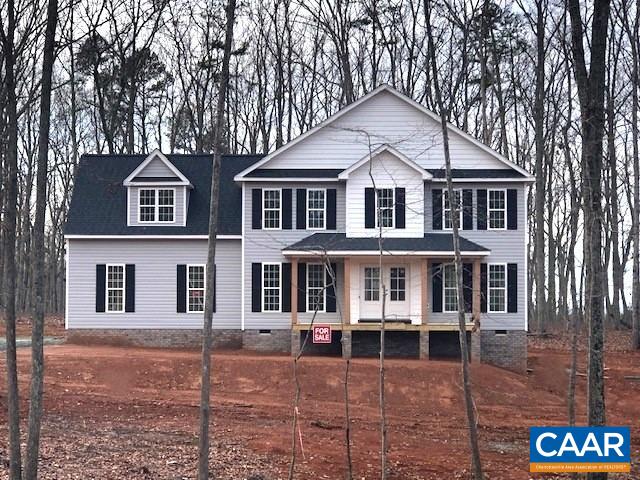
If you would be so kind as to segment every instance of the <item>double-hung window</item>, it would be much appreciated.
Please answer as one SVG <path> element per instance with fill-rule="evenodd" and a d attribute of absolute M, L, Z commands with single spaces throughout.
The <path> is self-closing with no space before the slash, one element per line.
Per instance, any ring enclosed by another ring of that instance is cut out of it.
<path fill-rule="evenodd" d="M 325 311 L 326 298 L 325 279 L 325 266 L 322 264 L 307 264 L 307 311 L 312 312 L 316 311 L 321 312 Z"/>
<path fill-rule="evenodd" d="M 316 229 L 321 230 L 325 229 L 326 215 L 326 190 L 322 189 L 307 189 L 307 229 L 312 230 Z"/>
<path fill-rule="evenodd" d="M 263 189 L 263 229 L 269 229 L 276 230 L 281 228 L 281 217 L 282 213 L 281 196 L 281 189 Z"/>
<path fill-rule="evenodd" d="M 405 267 L 390 267 L 390 301 L 405 301 L 406 295 L 406 271 Z"/>
<path fill-rule="evenodd" d="M 204 311 L 205 296 L 205 265 L 189 265 L 187 268 L 187 308 L 189 313 L 202 312 Z"/>
<path fill-rule="evenodd" d="M 444 312 L 458 312 L 457 289 L 457 284 L 456 273 L 454 264 L 447 264 L 443 266 L 443 300 Z"/>
<path fill-rule="evenodd" d="M 365 301 L 380 301 L 380 271 L 379 267 L 364 267 L 364 285 Z"/>
<path fill-rule="evenodd" d="M 443 216 L 443 225 L 444 229 L 448 230 L 453 229 L 452 216 L 452 205 L 449 199 L 449 194 L 448 190 L 444 190 L 442 197 L 443 204 L 442 208 Z M 453 191 L 454 195 L 454 201 L 457 208 L 458 216 L 457 222 L 458 228 L 462 228 L 462 197 L 461 190 L 457 189 Z"/>
<path fill-rule="evenodd" d="M 263 282 L 262 295 L 262 299 L 263 311 L 277 312 L 281 311 L 281 264 L 277 263 L 262 263 L 262 278 Z"/>
<path fill-rule="evenodd" d="M 377 210 L 376 214 L 377 222 L 377 227 L 389 228 L 393 228 L 394 224 L 394 188 L 383 188 L 381 189 L 377 189 L 376 193 L 377 199 Z"/>
<path fill-rule="evenodd" d="M 168 223 L 174 222 L 175 216 L 175 189 L 151 189 L 145 188 L 139 190 L 139 203 L 138 220 L 142 223 L 149 223 L 153 222 Z"/>
<path fill-rule="evenodd" d="M 488 210 L 488 229 L 493 230 L 502 230 L 506 229 L 506 190 L 488 190 L 487 194 Z"/>
<path fill-rule="evenodd" d="M 488 311 L 491 313 L 502 313 L 506 312 L 506 264 L 488 264 Z"/>
<path fill-rule="evenodd" d="M 119 313 L 124 312 L 125 308 L 125 265 L 106 265 L 106 308 L 107 312 Z"/>

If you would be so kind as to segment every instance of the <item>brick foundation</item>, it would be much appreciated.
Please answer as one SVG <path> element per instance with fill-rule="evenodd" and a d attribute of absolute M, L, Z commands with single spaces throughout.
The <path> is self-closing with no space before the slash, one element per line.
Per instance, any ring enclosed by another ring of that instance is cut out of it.
<path fill-rule="evenodd" d="M 504 331 L 497 334 L 495 330 L 481 330 L 481 362 L 490 364 L 520 373 L 526 373 L 527 365 L 527 331 L 513 330 Z"/>
<path fill-rule="evenodd" d="M 274 329 L 270 330 L 247 330 L 241 332 L 243 348 L 250 350 L 266 352 L 278 352 L 291 353 L 292 349 L 292 334 L 291 330 L 279 330 Z"/>
<path fill-rule="evenodd" d="M 93 345 L 118 345 L 152 347 L 185 348 L 199 348 L 202 344 L 202 330 L 198 329 L 189 330 L 185 329 L 68 329 L 67 334 L 67 341 L 71 343 Z M 242 347 L 242 332 L 238 330 L 227 329 L 213 330 L 213 348 L 232 349 L 238 349 Z"/>

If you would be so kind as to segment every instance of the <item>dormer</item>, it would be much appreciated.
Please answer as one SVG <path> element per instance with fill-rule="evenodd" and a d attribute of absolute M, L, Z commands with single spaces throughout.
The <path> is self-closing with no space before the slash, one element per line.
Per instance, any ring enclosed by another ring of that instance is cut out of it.
<path fill-rule="evenodd" d="M 146 158 L 123 182 L 124 187 L 127 188 L 127 226 L 186 226 L 186 222 L 190 191 L 193 187 L 190 181 L 171 163 L 167 157 L 158 150 L 154 150 Z"/>
<path fill-rule="evenodd" d="M 424 181 L 432 179 L 432 175 L 398 150 L 388 145 L 382 145 L 340 173 L 339 179 L 346 181 L 347 216 L 346 237 L 365 237 L 378 235 L 380 226 L 385 237 L 422 237 L 424 233 Z M 380 216 L 375 214 L 380 206 Z"/>

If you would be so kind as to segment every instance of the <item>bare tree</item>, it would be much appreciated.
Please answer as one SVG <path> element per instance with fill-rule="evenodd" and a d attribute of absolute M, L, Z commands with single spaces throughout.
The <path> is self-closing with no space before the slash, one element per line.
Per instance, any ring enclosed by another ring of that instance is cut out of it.
<path fill-rule="evenodd" d="M 44 356 L 43 352 L 45 299 L 45 218 L 47 195 L 47 180 L 52 83 L 53 66 L 56 54 L 55 39 L 58 16 L 58 0 L 48 0 L 42 72 L 42 81 L 40 103 L 40 119 L 38 139 L 37 183 L 36 202 L 36 213 L 33 242 L 34 260 L 33 268 L 34 288 L 32 331 L 32 360 L 30 396 L 28 422 L 28 433 L 24 473 L 25 479 L 36 479 L 38 468 L 44 375 Z"/>
<path fill-rule="evenodd" d="M 467 341 L 464 307 L 463 266 L 460 251 L 459 239 L 458 210 L 459 206 L 455 200 L 452 177 L 447 118 L 447 111 L 442 98 L 438 77 L 438 72 L 435 49 L 431 24 L 431 5 L 429 0 L 425 0 L 425 16 L 433 84 L 436 101 L 440 111 L 441 125 L 448 197 L 451 209 L 452 227 L 452 236 L 455 261 L 459 337 L 461 356 L 461 369 L 464 401 L 469 433 L 469 440 L 471 451 L 473 475 L 475 480 L 483 480 L 483 475 L 478 440 L 477 427 L 470 381 L 469 368 L 469 349 Z"/>
<path fill-rule="evenodd" d="M 236 9 L 236 0 L 228 0 L 226 8 L 226 22 L 224 48 L 222 67 L 220 78 L 216 111 L 214 149 L 208 234 L 208 250 L 206 268 L 206 291 L 203 328 L 200 414 L 200 425 L 198 459 L 198 480 L 209 480 L 209 456 L 210 444 L 209 435 L 210 411 L 212 327 L 214 303 L 215 261 L 217 233 L 218 229 L 220 180 L 223 143 L 223 131 L 225 104 L 229 79 L 229 67 L 233 37 Z"/>
<path fill-rule="evenodd" d="M 583 183 L 585 230 L 587 289 L 586 295 L 589 326 L 588 400 L 588 417 L 589 425 L 605 425 L 604 352 L 604 274 L 602 260 L 602 229 L 603 215 L 601 185 L 603 162 L 604 105 L 607 37 L 609 22 L 610 0 L 595 0 L 593 9 L 590 60 L 589 71 L 585 62 L 583 21 L 578 0 L 567 0 L 571 21 L 572 48 L 574 69 L 581 111 Z M 607 473 L 593 473 L 588 475 L 592 479 L 607 479 Z"/>
<path fill-rule="evenodd" d="M 21 480 L 21 458 L 19 401 L 16 350 L 16 245 L 18 169 L 18 119 L 15 77 L 16 51 L 15 43 L 16 29 L 16 6 L 14 0 L 8 0 L 6 5 L 7 13 L 7 21 L 5 25 L 4 16 L 0 17 L 0 37 L 4 59 L 5 72 L 4 79 L 6 101 L 8 144 L 6 150 L 5 196 L 4 201 L 5 206 L 2 225 L 4 261 L 4 296 L 3 301 L 5 312 L 6 340 L 8 425 L 9 423 L 10 480 Z"/>

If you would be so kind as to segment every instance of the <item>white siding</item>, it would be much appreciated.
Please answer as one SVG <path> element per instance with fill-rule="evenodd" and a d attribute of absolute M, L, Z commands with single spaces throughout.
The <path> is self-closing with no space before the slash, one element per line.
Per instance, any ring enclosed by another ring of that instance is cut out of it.
<path fill-rule="evenodd" d="M 346 237 L 376 237 L 380 231 L 376 228 L 365 228 L 365 188 L 373 186 L 369 173 L 370 168 L 375 181 L 376 188 L 388 188 L 405 187 L 406 205 L 405 212 L 406 224 L 404 229 L 386 228 L 382 231 L 385 237 L 422 237 L 424 233 L 424 182 L 418 172 L 389 152 L 383 152 L 373 158 L 371 162 L 367 162 L 351 173 L 346 183 L 346 194 L 347 198 L 346 207 Z"/>
<path fill-rule="evenodd" d="M 67 328 L 104 328 L 123 329 L 130 328 L 171 329 L 175 328 L 194 329 L 202 328 L 203 313 L 177 313 L 177 264 L 205 264 L 207 255 L 207 240 L 69 240 L 67 289 L 69 293 Z M 218 240 L 216 256 L 217 298 L 213 322 L 214 328 L 240 328 L 241 240 Z M 96 264 L 116 263 L 135 264 L 135 313 L 95 313 Z"/>
<path fill-rule="evenodd" d="M 167 226 L 184 226 L 185 222 L 186 208 L 188 204 L 188 193 L 185 186 L 166 186 L 159 185 L 151 187 L 140 187 L 134 186 L 128 187 L 128 196 L 129 214 L 128 225 L 133 226 L 152 226 L 156 225 Z M 139 215 L 138 209 L 139 201 L 139 190 L 142 188 L 169 188 L 175 190 L 175 197 L 174 222 L 150 223 L 141 223 L 138 221 Z"/>
<path fill-rule="evenodd" d="M 336 188 L 336 231 L 345 232 L 345 189 L 343 184 L 335 183 L 302 183 L 298 184 L 270 182 L 268 183 L 252 182 L 245 185 L 244 246 L 245 263 L 244 267 L 245 309 L 245 329 L 288 329 L 291 325 L 291 312 L 252 312 L 252 263 L 277 262 L 286 262 L 290 261 L 281 254 L 282 249 L 306 237 L 318 232 L 318 230 L 296 230 L 296 188 Z M 252 188 L 292 188 L 292 230 L 274 230 L 252 229 Z M 316 323 L 340 323 L 339 313 L 319 313 L 316 318 Z M 312 314 L 308 313 L 298 313 L 298 321 L 302 323 L 310 321 Z M 339 261 L 337 268 L 339 286 L 342 285 L 342 266 Z M 337 293 L 340 304 L 342 303 L 342 292 L 340 287 Z M 297 282 L 297 277 L 291 280 Z M 296 309 L 296 304 L 291 306 Z"/>
<path fill-rule="evenodd" d="M 147 165 L 146 165 L 142 171 L 138 173 L 137 177 L 168 177 L 178 179 L 172 170 L 160 159 L 156 157 Z"/>
<path fill-rule="evenodd" d="M 422 112 L 389 92 L 382 91 L 329 125 L 319 130 L 265 164 L 263 168 L 347 168 L 369 153 L 369 141 L 373 150 L 384 144 L 391 145 L 424 168 L 444 168 L 444 158 L 442 149 L 441 128 L 439 123 Z M 450 132 L 450 148 L 455 168 L 481 169 L 486 168 L 508 168 L 506 165 L 458 134 Z"/>
<path fill-rule="evenodd" d="M 473 189 L 473 230 L 461 230 L 460 235 L 491 250 L 491 254 L 487 257 L 483 258 L 482 262 L 491 263 L 518 263 L 518 313 L 482 313 L 481 318 L 481 329 L 525 330 L 526 326 L 526 281 L 525 262 L 527 238 L 525 228 L 526 223 L 524 186 L 513 184 L 487 183 L 485 184 L 458 184 L 456 188 Z M 502 188 L 515 188 L 519 191 L 517 195 L 518 207 L 518 229 L 496 231 L 476 229 L 477 206 L 477 190 L 481 189 Z M 445 184 L 431 185 L 427 184 L 425 194 L 425 209 L 428 213 L 425 217 L 425 228 L 427 232 L 432 232 L 432 188 L 445 188 Z M 428 309 L 430 322 L 439 323 L 457 323 L 457 315 L 453 313 L 432 313 L 431 297 Z"/>

